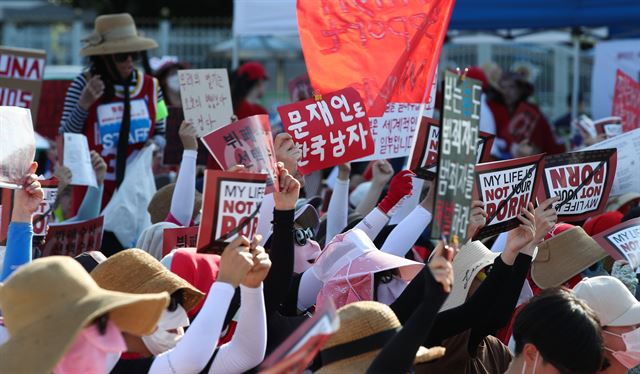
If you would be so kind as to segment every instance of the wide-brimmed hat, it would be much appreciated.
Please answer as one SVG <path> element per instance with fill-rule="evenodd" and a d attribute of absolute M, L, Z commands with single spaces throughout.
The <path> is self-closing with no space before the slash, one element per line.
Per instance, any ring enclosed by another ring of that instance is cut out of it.
<path fill-rule="evenodd" d="M 164 221 L 170 212 L 172 198 L 175 188 L 176 183 L 171 183 L 161 188 L 155 193 L 150 202 L 147 209 L 151 217 L 152 224 Z M 202 194 L 195 190 L 194 205 L 194 209 L 192 218 L 196 218 L 202 207 Z"/>
<path fill-rule="evenodd" d="M 449 296 L 443 305 L 440 311 L 451 309 L 463 304 L 466 301 L 469 290 L 473 281 L 481 270 L 492 264 L 499 253 L 490 251 L 481 241 L 473 241 L 462 246 L 459 252 L 455 257 L 452 263 L 454 276 L 454 280 L 453 287 Z"/>
<path fill-rule="evenodd" d="M 640 324 L 640 303 L 622 282 L 616 278 L 609 276 L 599 276 L 584 279 L 574 287 L 573 292 L 579 298 L 584 300 L 587 304 L 596 314 L 600 322 L 601 326 L 634 326 Z"/>
<path fill-rule="evenodd" d="M 608 256 L 605 250 L 580 227 L 572 227 L 542 242 L 538 247 L 538 251 L 531 268 L 531 277 L 538 287 L 543 289 L 560 286 L 565 282 L 597 262 Z"/>
<path fill-rule="evenodd" d="M 322 359 L 323 365 L 316 373 L 365 373 L 375 358 L 380 352 L 384 346 L 397 332 L 401 327 L 399 320 L 390 307 L 384 304 L 372 301 L 360 301 L 345 306 L 336 311 L 340 321 L 340 329 L 329 338 L 320 354 Z M 425 363 L 442 357 L 445 353 L 445 347 L 435 347 L 428 349 L 421 346 L 416 353 L 415 364 Z M 363 344 L 366 339 L 367 345 Z"/>
<path fill-rule="evenodd" d="M 36 260 L 18 269 L 0 288 L 0 307 L 3 313 L 4 323 L 10 335 L 9 340 L 0 347 L 0 373 L 51 373 L 66 351 L 70 347 L 81 330 L 95 319 L 105 314 L 116 324 L 121 331 L 140 336 L 148 335 L 154 331 L 159 319 L 169 302 L 169 295 L 165 293 L 135 295 L 110 291 L 100 288 L 78 262 L 67 256 L 52 256 Z"/>
<path fill-rule="evenodd" d="M 121 13 L 119 14 L 111 14 L 98 16 L 95 21 L 93 33 L 83 39 L 85 45 L 80 51 L 82 56 L 107 55 L 111 54 L 142 51 L 157 48 L 158 44 L 154 40 L 139 36 L 135 23 L 131 15 L 127 13 Z"/>
<path fill-rule="evenodd" d="M 98 265 L 90 274 L 98 285 L 109 290 L 139 294 L 167 291 L 170 295 L 179 290 L 183 290 L 183 308 L 188 312 L 202 300 L 204 294 L 184 280 L 167 269 L 156 259 L 145 251 L 138 249 L 129 249 L 117 253 Z"/>

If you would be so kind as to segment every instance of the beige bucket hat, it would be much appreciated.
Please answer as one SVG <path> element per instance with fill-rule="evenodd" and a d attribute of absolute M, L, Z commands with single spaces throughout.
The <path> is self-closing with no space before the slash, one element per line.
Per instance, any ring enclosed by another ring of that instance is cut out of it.
<path fill-rule="evenodd" d="M 118 14 L 110 14 L 98 16 L 95 21 L 93 33 L 81 40 L 86 44 L 81 50 L 81 56 L 107 55 L 111 54 L 142 51 L 157 48 L 158 44 L 154 40 L 139 36 L 137 30 L 135 23 L 131 15 L 127 13 L 122 13 Z"/>

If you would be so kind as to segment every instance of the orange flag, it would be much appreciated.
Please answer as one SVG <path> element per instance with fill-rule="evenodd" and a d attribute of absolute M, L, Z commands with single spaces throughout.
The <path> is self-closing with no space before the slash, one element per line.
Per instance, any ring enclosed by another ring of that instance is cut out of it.
<path fill-rule="evenodd" d="M 369 115 L 373 117 L 382 116 L 388 102 L 419 103 L 426 102 L 435 74 L 435 70 L 455 0 L 372 0 L 365 2 L 357 0 L 297 0 L 297 13 L 300 36 L 306 64 L 313 87 L 321 93 L 333 92 L 348 87 L 354 87 L 364 99 Z"/>

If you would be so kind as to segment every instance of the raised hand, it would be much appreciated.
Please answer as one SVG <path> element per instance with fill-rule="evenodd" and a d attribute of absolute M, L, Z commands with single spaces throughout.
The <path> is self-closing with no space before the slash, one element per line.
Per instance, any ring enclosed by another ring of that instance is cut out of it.
<path fill-rule="evenodd" d="M 250 251 L 250 246 L 251 244 L 246 236 L 240 235 L 225 248 L 221 256 L 220 265 L 217 281 L 227 283 L 236 288 L 246 277 L 248 272 L 253 268 L 254 264 L 253 256 Z"/>
<path fill-rule="evenodd" d="M 181 124 L 179 130 L 179 135 L 182 143 L 185 150 L 198 150 L 197 136 L 197 132 L 195 127 L 191 122 L 184 120 Z"/>
<path fill-rule="evenodd" d="M 560 197 L 556 196 L 548 199 L 541 203 L 534 211 L 535 219 L 535 236 L 533 242 L 534 244 L 538 244 L 543 240 L 545 236 L 553 227 L 556 223 L 558 218 L 557 216 L 557 212 L 553 206 L 554 203 L 560 201 Z"/>
<path fill-rule="evenodd" d="M 350 177 L 351 170 L 351 166 L 350 163 L 345 163 L 338 166 L 339 173 L 338 174 L 338 180 L 344 181 L 348 181 Z"/>
<path fill-rule="evenodd" d="M 246 275 L 241 284 L 247 287 L 254 288 L 258 288 L 268 274 L 271 266 L 271 260 L 263 247 L 259 245 L 262 238 L 260 235 L 255 235 L 250 247 L 250 252 L 253 257 L 253 266 Z"/>
<path fill-rule="evenodd" d="M 476 232 L 485 226 L 488 215 L 484 209 L 484 203 L 479 200 L 473 200 L 471 206 L 469 217 L 469 224 L 467 234 L 470 239 L 476 234 Z"/>
<path fill-rule="evenodd" d="M 379 185 L 385 185 L 392 178 L 393 174 L 393 169 L 390 163 L 386 160 L 377 160 L 373 166 L 372 171 L 372 183 L 375 183 Z"/>
<path fill-rule="evenodd" d="M 378 208 L 384 213 L 386 214 L 404 197 L 411 194 L 413 189 L 412 178 L 415 174 L 409 170 L 403 170 L 395 176 L 391 180 L 387 194 L 383 200 L 378 204 Z"/>
<path fill-rule="evenodd" d="M 24 222 L 31 223 L 33 214 L 38 208 L 44 198 L 44 193 L 41 187 L 41 185 L 35 172 L 37 169 L 37 163 L 33 162 L 27 174 L 23 179 L 22 184 L 22 188 L 15 191 L 14 202 L 14 207 L 12 213 L 12 222 Z"/>
<path fill-rule="evenodd" d="M 63 165 L 58 165 L 55 170 L 54 176 L 58 179 L 58 191 L 59 193 L 66 189 L 67 186 L 70 185 L 72 177 L 72 173 L 70 169 Z"/>
<path fill-rule="evenodd" d="M 93 75 L 89 80 L 82 91 L 79 99 L 78 104 L 83 111 L 88 111 L 95 102 L 103 95 L 105 87 L 104 83 L 101 79 L 100 75 Z"/>
<path fill-rule="evenodd" d="M 277 161 L 282 162 L 291 175 L 297 175 L 298 162 L 301 157 L 301 152 L 298 148 L 289 134 L 283 132 L 277 135 L 274 140 L 274 149 Z"/>
<path fill-rule="evenodd" d="M 509 231 L 505 248 L 501 255 L 504 262 L 508 265 L 512 265 L 519 252 L 527 248 L 532 244 L 536 234 L 536 228 L 533 204 L 529 202 L 528 209 L 522 209 L 521 214 L 517 217 L 521 224 L 516 228 L 510 231 Z"/>
<path fill-rule="evenodd" d="M 102 158 L 98 152 L 91 150 L 91 160 L 92 166 L 95 172 L 96 177 L 98 186 L 104 185 L 103 184 L 107 168 L 107 165 L 103 158 Z"/>
<path fill-rule="evenodd" d="M 276 169 L 277 183 L 279 183 L 279 192 L 274 192 L 275 209 L 282 211 L 291 210 L 295 209 L 296 203 L 299 197 L 300 190 L 301 186 L 299 181 L 289 174 L 288 170 L 284 166 L 283 162 L 278 162 L 276 165 Z"/>
<path fill-rule="evenodd" d="M 434 254 L 427 266 L 428 266 L 433 276 L 437 282 L 441 284 L 445 293 L 450 293 L 452 289 L 454 276 L 452 264 L 449 259 L 452 257 L 453 248 L 445 247 L 443 242 L 441 240 L 434 250 Z"/>

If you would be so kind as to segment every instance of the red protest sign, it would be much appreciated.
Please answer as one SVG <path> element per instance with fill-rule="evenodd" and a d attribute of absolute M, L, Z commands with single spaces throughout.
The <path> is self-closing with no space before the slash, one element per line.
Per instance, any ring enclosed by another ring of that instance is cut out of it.
<path fill-rule="evenodd" d="M 46 236 L 48 225 L 57 196 L 58 190 L 58 181 L 55 177 L 51 179 L 40 181 L 44 194 L 44 198 L 32 216 L 33 228 L 33 236 Z"/>
<path fill-rule="evenodd" d="M 612 114 L 614 116 L 622 117 L 623 132 L 627 132 L 640 127 L 640 82 L 636 82 L 632 77 L 617 69 L 613 101 Z"/>
<path fill-rule="evenodd" d="M 197 244 L 199 226 L 192 226 L 188 227 L 168 228 L 163 230 L 163 248 L 162 253 L 163 257 L 170 253 L 173 249 L 180 248 L 195 248 Z"/>
<path fill-rule="evenodd" d="M 263 174 L 224 172 L 216 170 L 206 170 L 205 175 L 202 214 L 197 243 L 198 252 L 211 252 L 219 254 L 229 242 L 233 241 L 238 234 L 243 235 L 251 239 L 257 230 L 259 208 L 264 196 L 267 176 Z"/>
<path fill-rule="evenodd" d="M 218 164 L 225 170 L 237 165 L 244 165 L 248 171 L 267 174 L 267 195 L 277 189 L 279 184 L 274 183 L 274 166 L 276 161 L 269 119 L 267 115 L 254 115 L 229 124 L 202 137 L 203 142 Z"/>
<path fill-rule="evenodd" d="M 407 0 L 400 2 L 320 0 L 297 1 L 297 15 L 300 37 L 306 64 L 314 88 L 324 94 L 346 87 L 354 87 L 365 101 L 371 117 L 381 117 L 388 102 L 411 103 L 420 103 L 428 101 L 428 90 L 431 86 L 453 6 L 454 0 L 437 0 L 426 2 L 422 0 Z"/>
<path fill-rule="evenodd" d="M 313 316 L 301 325 L 277 348 L 266 358 L 260 368 L 260 373 L 265 374 L 279 374 L 283 373 L 294 374 L 300 374 L 307 368 L 332 334 L 338 330 L 339 326 L 339 322 L 333 302 L 331 300 L 315 312 Z"/>
<path fill-rule="evenodd" d="M 300 147 L 302 155 L 298 165 L 301 172 L 306 175 L 314 171 L 337 165 L 370 155 L 375 151 L 369 123 L 361 98 L 356 90 L 352 88 L 345 89 L 325 95 L 318 101 L 314 98 L 283 106 L 278 108 L 284 129 Z"/>
<path fill-rule="evenodd" d="M 624 222 L 593 237 L 594 240 L 612 257 L 616 260 L 627 260 L 633 269 L 640 267 L 640 217 Z"/>
<path fill-rule="evenodd" d="M 93 219 L 79 222 L 50 225 L 42 249 L 42 257 L 57 255 L 61 255 L 74 257 L 84 252 L 91 251 L 98 251 L 101 249 L 103 229 L 103 215 Z"/>
<path fill-rule="evenodd" d="M 578 152 L 551 155 L 544 157 L 544 166 L 542 176 L 542 187 L 538 192 L 538 201 L 543 201 L 553 196 L 560 196 L 561 200 L 553 205 L 558 213 L 558 222 L 579 222 L 602 213 L 605 209 L 615 175 L 617 163 L 617 156 L 616 149 L 599 150 Z"/>
<path fill-rule="evenodd" d="M 509 131 L 515 143 L 518 143 L 526 139 L 530 139 L 541 117 L 541 113 L 533 106 L 525 102 L 521 102 L 518 106 L 515 112 L 511 118 L 508 125 Z"/>
<path fill-rule="evenodd" d="M 481 164 L 475 167 L 476 177 L 474 187 L 474 199 L 478 199 L 484 202 L 486 211 L 488 215 L 485 226 L 476 234 L 475 239 L 480 239 L 492 236 L 513 229 L 521 223 L 517 218 L 522 209 L 526 209 L 529 203 L 534 201 L 541 176 L 543 165 L 542 154 L 529 157 Z"/>
<path fill-rule="evenodd" d="M 597 120 L 593 124 L 598 135 L 604 134 L 606 138 L 611 138 L 619 135 L 623 133 L 622 119 L 619 117 L 612 116 L 614 117 L 608 117 Z"/>

